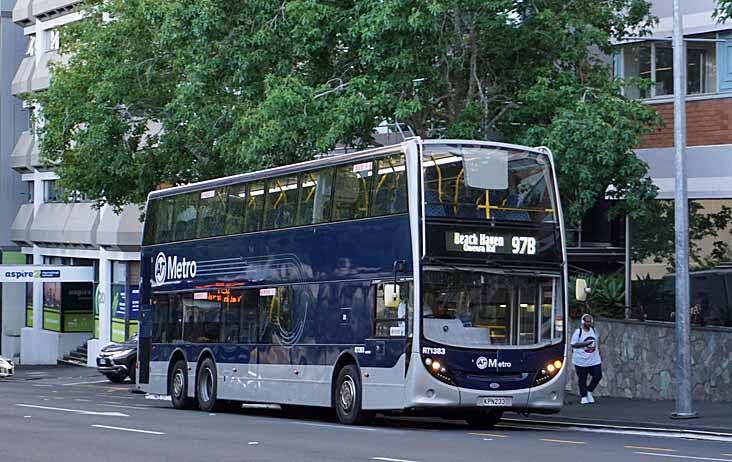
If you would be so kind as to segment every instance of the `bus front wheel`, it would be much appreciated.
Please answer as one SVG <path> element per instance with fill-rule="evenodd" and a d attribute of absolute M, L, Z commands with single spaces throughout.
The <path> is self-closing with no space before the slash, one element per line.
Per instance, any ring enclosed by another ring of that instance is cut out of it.
<path fill-rule="evenodd" d="M 503 414 L 503 410 L 491 410 L 489 411 L 475 411 L 467 415 L 465 419 L 471 427 L 482 428 L 489 428 L 495 426 L 500 420 Z"/>
<path fill-rule="evenodd" d="M 173 367 L 169 379 L 168 391 L 174 408 L 185 410 L 192 409 L 195 405 L 195 400 L 187 396 L 188 382 L 188 369 L 185 360 L 177 360 Z"/>
<path fill-rule="evenodd" d="M 334 403 L 338 419 L 342 424 L 349 425 L 360 425 L 368 423 L 374 415 L 362 409 L 362 390 L 359 370 L 354 364 L 348 364 L 342 368 L 339 372 L 334 390 Z"/>

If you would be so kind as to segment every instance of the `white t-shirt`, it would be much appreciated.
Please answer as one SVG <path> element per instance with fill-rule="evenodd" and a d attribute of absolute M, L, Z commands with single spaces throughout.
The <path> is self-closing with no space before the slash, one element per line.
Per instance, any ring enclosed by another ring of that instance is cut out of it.
<path fill-rule="evenodd" d="M 572 361 L 574 365 L 582 367 L 589 367 L 601 364 L 601 360 L 598 343 L 598 336 L 594 328 L 590 328 L 590 330 L 586 332 L 583 328 L 578 328 L 573 335 L 571 340 L 571 344 L 574 344 L 582 342 L 591 341 L 592 343 L 587 346 L 573 349 L 573 356 Z"/>

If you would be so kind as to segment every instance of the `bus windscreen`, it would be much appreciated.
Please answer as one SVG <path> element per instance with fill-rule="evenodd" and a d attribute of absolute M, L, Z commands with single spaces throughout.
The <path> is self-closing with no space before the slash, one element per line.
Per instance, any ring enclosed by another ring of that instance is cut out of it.
<path fill-rule="evenodd" d="M 448 217 L 461 219 L 537 223 L 557 223 L 551 165 L 548 156 L 541 153 L 492 147 L 483 147 L 472 145 L 432 145 L 425 148 L 422 158 L 424 181 L 424 193 L 425 213 L 426 217 Z"/>

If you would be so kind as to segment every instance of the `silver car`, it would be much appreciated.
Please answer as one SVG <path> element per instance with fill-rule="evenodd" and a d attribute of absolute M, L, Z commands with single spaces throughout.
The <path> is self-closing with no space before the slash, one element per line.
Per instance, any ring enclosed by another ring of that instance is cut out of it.
<path fill-rule="evenodd" d="M 15 367 L 14 363 L 10 360 L 0 356 L 0 378 L 9 377 L 14 376 L 15 372 Z"/>

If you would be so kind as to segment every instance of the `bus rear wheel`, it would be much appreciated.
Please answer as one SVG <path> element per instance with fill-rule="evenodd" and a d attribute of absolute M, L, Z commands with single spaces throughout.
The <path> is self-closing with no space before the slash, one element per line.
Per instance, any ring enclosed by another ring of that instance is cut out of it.
<path fill-rule="evenodd" d="M 492 410 L 488 411 L 473 411 L 464 418 L 471 427 L 480 428 L 489 428 L 495 426 L 500 420 L 503 414 L 503 410 Z"/>
<path fill-rule="evenodd" d="M 171 371 L 168 383 L 169 393 L 174 408 L 184 410 L 193 409 L 195 405 L 195 400 L 187 396 L 188 382 L 188 369 L 185 360 L 178 360 L 175 363 Z"/>
<path fill-rule="evenodd" d="M 210 412 L 222 407 L 223 402 L 217 399 L 217 372 L 215 362 L 210 358 L 206 358 L 201 363 L 198 369 L 196 384 L 196 389 L 199 407 L 201 411 Z"/>
<path fill-rule="evenodd" d="M 359 370 L 354 364 L 348 364 L 341 369 L 337 377 L 333 398 L 337 416 L 341 423 L 347 425 L 362 425 L 367 423 L 373 418 L 373 413 L 362 410 L 362 390 Z"/>

